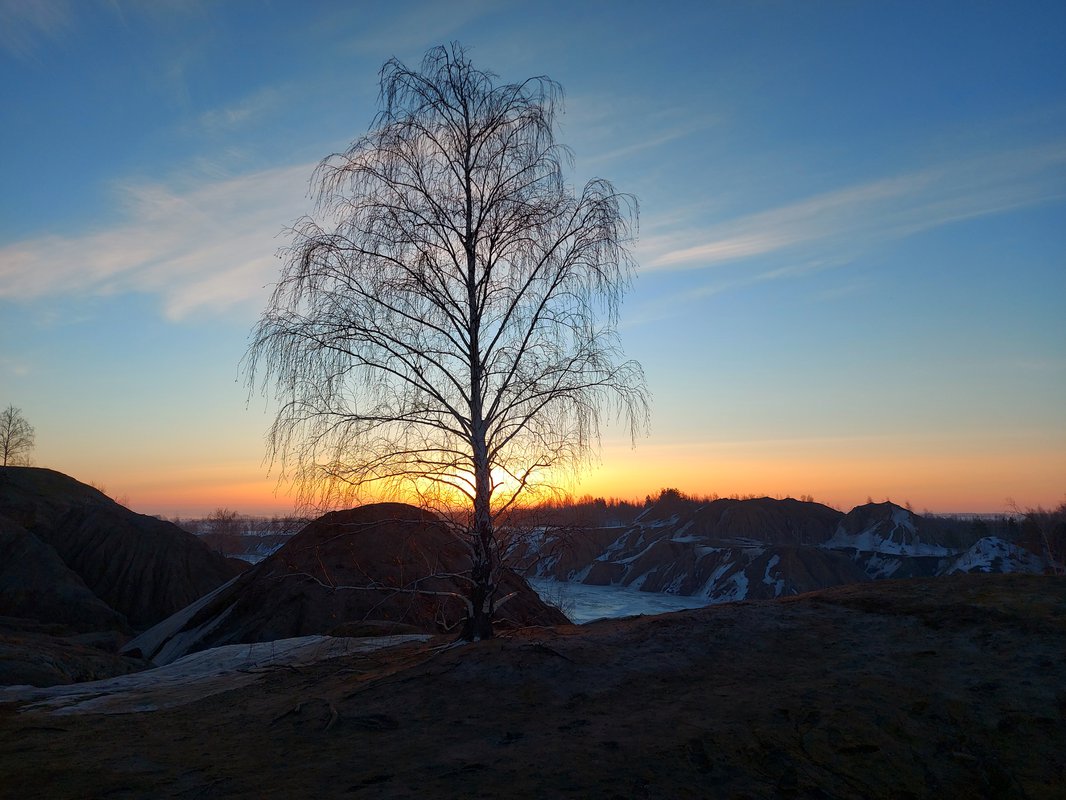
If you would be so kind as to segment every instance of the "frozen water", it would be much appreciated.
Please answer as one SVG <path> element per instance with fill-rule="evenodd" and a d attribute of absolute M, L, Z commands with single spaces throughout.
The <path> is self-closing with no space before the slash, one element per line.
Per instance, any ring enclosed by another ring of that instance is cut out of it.
<path fill-rule="evenodd" d="M 574 623 L 581 624 L 597 619 L 663 613 L 680 610 L 704 607 L 709 603 L 705 597 L 682 596 L 651 592 L 643 592 L 620 586 L 596 586 L 545 579 L 529 579 L 529 583 L 545 601 L 561 608 Z"/>

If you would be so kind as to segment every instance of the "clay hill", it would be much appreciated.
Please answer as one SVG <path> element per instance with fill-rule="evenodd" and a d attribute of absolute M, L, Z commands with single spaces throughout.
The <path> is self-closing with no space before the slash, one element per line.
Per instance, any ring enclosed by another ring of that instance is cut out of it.
<path fill-rule="evenodd" d="M 491 641 L 455 646 L 448 639 L 310 658 L 194 677 L 152 690 L 148 672 L 85 689 L 80 700 L 62 693 L 78 687 L 0 692 L 0 796 L 25 800 L 93 797 L 544 798 L 1022 798 L 1062 798 L 1066 776 L 1066 579 L 1053 576 L 957 574 L 930 579 L 872 581 L 788 598 L 723 604 L 665 615 L 522 631 Z"/>
<path fill-rule="evenodd" d="M 136 630 L 148 627 L 176 612 L 239 573 L 244 565 L 213 553 L 198 539 L 167 522 L 132 512 L 97 490 L 53 470 L 23 467 L 4 467 L 0 469 L 0 683 L 27 682 L 42 684 L 83 680 L 140 669 L 143 664 L 119 658 L 114 652 Z"/>
<path fill-rule="evenodd" d="M 317 634 L 345 636 L 418 632 L 445 633 L 454 630 L 464 614 L 463 583 L 455 576 L 469 567 L 469 557 L 463 543 L 430 513 L 402 503 L 380 503 L 328 514 L 307 525 L 278 551 L 227 584 L 142 634 L 127 646 L 126 652 L 142 655 L 157 664 L 165 664 L 190 653 L 221 645 L 258 642 Z M 566 616 L 541 600 L 516 573 L 506 572 L 501 581 L 501 595 L 515 594 L 501 609 L 503 627 L 566 624 Z"/>
<path fill-rule="evenodd" d="M 141 630 L 167 617 L 233 577 L 242 566 L 210 551 L 201 541 L 168 522 L 130 511 L 94 488 L 52 470 L 23 467 L 0 467 L 0 514 L 51 549 L 97 598 L 125 617 L 131 627 Z"/>
<path fill-rule="evenodd" d="M 935 518 L 925 518 L 890 502 L 864 504 L 845 514 L 820 504 L 789 499 L 720 499 L 701 504 L 667 491 L 630 524 L 610 527 L 551 530 L 531 536 L 521 557 L 528 563 L 530 576 L 598 585 L 618 585 L 643 590 L 705 597 L 711 602 L 781 597 L 833 586 L 892 577 L 927 577 L 961 572 L 1041 572 L 1045 565 L 1039 556 L 1001 538 L 977 535 L 974 528 Z"/>

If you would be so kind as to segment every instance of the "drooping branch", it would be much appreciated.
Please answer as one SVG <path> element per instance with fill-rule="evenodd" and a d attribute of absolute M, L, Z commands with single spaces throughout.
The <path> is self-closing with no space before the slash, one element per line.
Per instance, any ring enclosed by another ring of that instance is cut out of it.
<path fill-rule="evenodd" d="M 600 418 L 609 412 L 624 418 L 634 438 L 648 421 L 647 394 L 640 365 L 623 359 L 615 330 L 621 301 L 635 270 L 628 248 L 636 229 L 637 203 L 600 178 L 575 193 L 563 180 L 570 153 L 553 138 L 561 87 L 543 76 L 508 85 L 472 65 L 461 45 L 431 49 L 417 70 L 392 58 L 381 70 L 380 110 L 367 134 L 322 162 L 313 175 L 315 214 L 294 225 L 279 282 L 253 335 L 245 364 L 249 387 L 272 391 L 280 406 L 267 440 L 270 458 L 308 501 L 331 502 L 363 493 L 403 490 L 453 519 L 471 549 L 472 607 L 493 609 L 501 548 L 496 525 L 552 473 L 581 466 L 598 441 Z"/>

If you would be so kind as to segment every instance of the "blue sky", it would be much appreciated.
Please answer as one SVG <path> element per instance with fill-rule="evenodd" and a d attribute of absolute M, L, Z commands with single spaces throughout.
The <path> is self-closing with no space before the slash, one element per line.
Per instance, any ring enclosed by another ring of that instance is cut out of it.
<path fill-rule="evenodd" d="M 37 462 L 98 483 L 144 512 L 195 513 L 223 505 L 249 511 L 286 508 L 261 462 L 270 401 L 247 397 L 237 366 L 280 263 L 274 256 L 285 226 L 309 209 L 306 183 L 316 162 L 366 131 L 376 111 L 377 71 L 390 55 L 415 64 L 430 46 L 459 39 L 477 64 L 510 81 L 547 73 L 567 91 L 559 138 L 574 150 L 573 182 L 603 176 L 640 199 L 639 277 L 622 310 L 623 344 L 645 366 L 653 396 L 652 434 L 633 451 L 612 425 L 605 430 L 602 464 L 576 490 L 636 497 L 670 484 L 693 492 L 807 494 L 844 507 L 884 496 L 934 510 L 1000 510 L 1009 496 L 1025 505 L 1058 503 L 1066 488 L 1066 43 L 1066 7 L 1061 3 L 562 3 L 30 2 L 0 1 L 0 147 L 0 403 L 20 406 L 37 430 Z"/>

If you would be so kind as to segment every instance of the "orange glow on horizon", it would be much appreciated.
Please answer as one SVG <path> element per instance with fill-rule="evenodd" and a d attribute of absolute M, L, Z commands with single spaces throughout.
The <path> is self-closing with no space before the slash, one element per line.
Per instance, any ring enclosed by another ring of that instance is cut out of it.
<path fill-rule="evenodd" d="M 629 449 L 621 446 L 604 451 L 603 465 L 574 487 L 574 494 L 639 499 L 668 486 L 692 495 L 797 497 L 811 494 L 816 501 L 847 511 L 869 499 L 911 503 L 917 511 L 995 513 L 1008 511 L 1013 500 L 1021 507 L 1054 506 L 1066 500 L 1066 453 L 1050 444 L 1023 452 L 1013 451 L 980 452 L 963 443 L 953 451 L 933 455 L 915 453 L 911 442 L 879 442 L 872 448 L 869 441 L 840 439 L 814 444 L 809 442 L 721 443 Z"/>
<path fill-rule="evenodd" d="M 913 442 L 891 439 L 827 439 L 823 441 L 692 443 L 680 445 L 640 445 L 634 450 L 623 444 L 604 447 L 601 463 L 577 480 L 569 478 L 560 483 L 574 498 L 586 495 L 642 501 L 667 486 L 692 495 L 798 497 L 811 494 L 815 500 L 846 511 L 871 499 L 910 502 L 916 511 L 1005 513 L 1013 499 L 1021 507 L 1054 507 L 1066 499 L 1066 453 L 1051 443 L 1023 450 L 980 448 L 960 441 L 920 455 Z M 127 503 L 138 512 L 168 516 L 204 516 L 220 506 L 252 515 L 283 515 L 295 512 L 295 499 L 257 462 L 212 464 L 196 470 L 160 467 L 155 474 L 97 471 L 93 475 L 57 468 L 84 482 L 103 486 L 109 495 Z M 406 499 L 396 493 L 366 493 L 361 502 Z"/>

